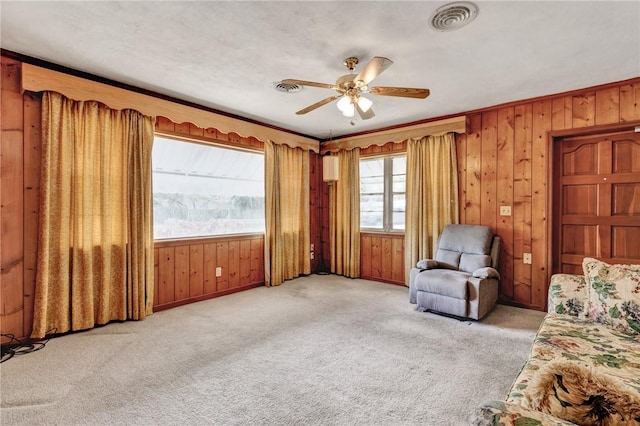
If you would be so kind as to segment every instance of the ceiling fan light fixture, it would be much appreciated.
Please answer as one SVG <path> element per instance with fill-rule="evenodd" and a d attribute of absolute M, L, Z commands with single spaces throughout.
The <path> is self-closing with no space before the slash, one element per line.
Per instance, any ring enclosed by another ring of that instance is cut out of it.
<path fill-rule="evenodd" d="M 367 112 L 371 107 L 373 102 L 367 98 L 360 96 L 357 101 L 357 103 L 359 107 L 363 112 Z"/>
<path fill-rule="evenodd" d="M 344 95 L 338 101 L 336 105 L 339 110 L 344 113 L 346 111 L 351 107 L 352 109 L 353 107 L 350 96 Z"/>
<path fill-rule="evenodd" d="M 355 107 L 351 102 L 346 109 L 342 111 L 343 116 L 350 118 L 354 117 L 355 115 Z"/>
<path fill-rule="evenodd" d="M 474 3 L 463 1 L 461 2 L 455 2 L 447 4 L 435 10 L 432 14 L 429 20 L 429 26 L 434 30 L 444 32 L 457 30 L 465 26 L 476 18 L 478 12 L 478 8 Z"/>

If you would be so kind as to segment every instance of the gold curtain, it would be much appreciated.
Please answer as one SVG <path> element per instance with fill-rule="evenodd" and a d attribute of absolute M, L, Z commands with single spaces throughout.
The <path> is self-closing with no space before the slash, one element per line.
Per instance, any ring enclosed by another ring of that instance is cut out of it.
<path fill-rule="evenodd" d="M 268 141 L 265 144 L 265 200 L 266 207 L 265 276 L 265 286 L 276 286 L 288 279 L 311 273 L 310 258 L 309 192 L 309 152 Z"/>
<path fill-rule="evenodd" d="M 44 92 L 42 103 L 42 166 L 37 269 L 32 337 L 41 338 L 48 334 L 86 329 L 115 320 L 141 319 L 152 313 L 153 295 L 153 262 L 151 152 L 154 134 L 154 119 L 131 110 L 114 111 L 96 102 L 76 102 L 54 92 Z"/>
<path fill-rule="evenodd" d="M 441 136 L 428 136 L 418 140 L 409 140 L 407 146 L 406 205 L 405 252 L 405 275 L 407 284 L 410 269 L 421 259 L 432 258 L 437 247 L 437 239 L 446 224 L 458 223 L 459 219 L 458 202 L 458 183 L 455 136 L 452 132 Z"/>
<path fill-rule="evenodd" d="M 331 272 L 351 278 L 356 278 L 360 276 L 360 186 L 359 170 L 360 148 L 355 148 L 348 151 L 344 150 L 338 151 L 339 171 L 339 179 L 330 186 L 330 253 L 331 257 L 330 268 Z"/>

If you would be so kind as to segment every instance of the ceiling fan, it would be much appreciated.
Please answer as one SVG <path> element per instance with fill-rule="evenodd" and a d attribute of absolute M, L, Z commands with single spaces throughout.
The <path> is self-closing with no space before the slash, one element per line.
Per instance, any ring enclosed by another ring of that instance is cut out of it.
<path fill-rule="evenodd" d="M 373 95 L 402 97 L 423 99 L 430 95 L 429 89 L 417 88 L 389 87 L 378 86 L 369 88 L 368 84 L 376 77 L 394 63 L 390 59 L 382 57 L 374 57 L 359 74 L 352 73 L 360 60 L 355 57 L 347 57 L 343 63 L 351 73 L 339 77 L 334 85 L 294 79 L 286 79 L 281 82 L 287 84 L 325 88 L 335 90 L 338 94 L 324 99 L 296 112 L 297 115 L 302 115 L 338 99 L 337 108 L 347 117 L 354 117 L 356 110 L 363 120 L 372 118 L 375 114 L 371 108 L 372 101 L 362 96 L 363 93 L 368 93 Z"/>

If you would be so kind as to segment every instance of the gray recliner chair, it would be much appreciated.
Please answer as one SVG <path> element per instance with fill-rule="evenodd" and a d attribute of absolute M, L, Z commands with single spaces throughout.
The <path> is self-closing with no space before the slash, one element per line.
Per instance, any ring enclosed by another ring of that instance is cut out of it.
<path fill-rule="evenodd" d="M 485 316 L 494 306 L 498 298 L 498 287 L 500 276 L 498 272 L 498 263 L 500 239 L 488 226 L 474 225 L 446 225 L 439 239 L 435 259 L 422 259 L 410 272 L 409 301 L 418 305 L 418 309 L 431 311 L 478 320 Z"/>

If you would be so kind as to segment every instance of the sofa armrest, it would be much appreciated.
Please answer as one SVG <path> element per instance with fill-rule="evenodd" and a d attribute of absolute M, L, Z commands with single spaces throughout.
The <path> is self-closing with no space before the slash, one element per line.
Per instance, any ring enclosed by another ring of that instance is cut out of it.
<path fill-rule="evenodd" d="M 531 410 L 516 404 L 499 401 L 487 401 L 477 408 L 472 419 L 471 424 L 475 426 L 501 426 L 534 425 L 567 426 L 575 424 L 555 417 L 540 411 Z"/>
<path fill-rule="evenodd" d="M 564 314 L 581 318 L 585 318 L 587 314 L 587 308 L 586 303 L 588 299 L 587 287 L 585 279 L 583 275 L 563 274 L 554 274 L 551 279 L 548 296 L 548 313 Z"/>

